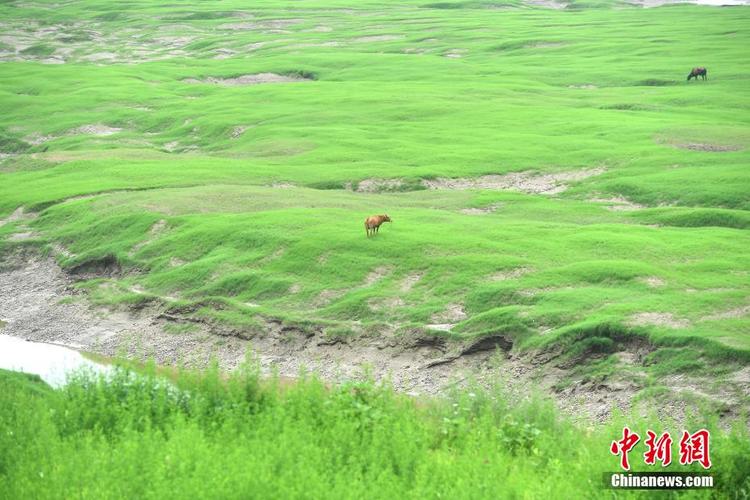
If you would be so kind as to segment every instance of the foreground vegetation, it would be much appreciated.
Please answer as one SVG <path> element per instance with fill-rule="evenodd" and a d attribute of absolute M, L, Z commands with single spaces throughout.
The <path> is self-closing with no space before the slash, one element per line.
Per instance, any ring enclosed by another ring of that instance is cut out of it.
<path fill-rule="evenodd" d="M 4 498 L 465 498 L 595 498 L 619 496 L 603 486 L 602 472 L 616 472 L 619 459 L 609 454 L 609 443 L 622 433 L 620 423 L 594 430 L 577 428 L 557 415 L 550 404 L 540 399 L 517 400 L 499 391 L 465 393 L 447 401 L 413 401 L 367 381 L 328 389 L 313 378 L 282 388 L 276 382 L 261 383 L 251 363 L 226 378 L 214 370 L 178 374 L 173 385 L 153 375 L 119 370 L 109 379 L 86 373 L 75 375 L 63 389 L 53 390 L 33 377 L 0 370 L 0 495 Z M 714 490 L 690 490 L 687 497 L 742 498 L 750 497 L 750 437 L 743 425 L 729 433 L 711 426 Z M 664 430 L 668 423 L 652 423 L 629 420 L 631 428 Z M 630 454 L 635 470 L 646 470 L 638 453 Z M 672 464 L 670 471 L 702 470 Z"/>

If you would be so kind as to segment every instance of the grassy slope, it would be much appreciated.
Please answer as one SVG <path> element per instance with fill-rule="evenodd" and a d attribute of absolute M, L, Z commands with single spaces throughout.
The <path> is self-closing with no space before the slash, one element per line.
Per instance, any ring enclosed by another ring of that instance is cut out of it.
<path fill-rule="evenodd" d="M 182 374 L 174 380 L 186 393 L 146 375 L 136 379 L 121 371 L 108 382 L 84 373 L 60 390 L 39 393 L 29 390 L 26 383 L 0 372 L 0 493 L 5 498 L 228 498 L 481 498 L 620 497 L 603 487 L 603 472 L 615 472 L 619 459 L 609 453 L 609 443 L 623 431 L 619 421 L 606 428 L 583 430 L 558 417 L 550 405 L 533 400 L 516 401 L 498 392 L 467 393 L 448 402 L 419 404 L 369 383 L 351 384 L 328 390 L 315 380 L 305 380 L 283 391 L 260 385 L 254 370 L 243 369 L 223 381 L 217 370 L 199 374 Z M 715 489 L 682 491 L 689 498 L 744 498 L 750 486 L 747 430 L 722 431 L 709 424 Z M 655 425 L 630 419 L 629 426 L 642 435 L 648 429 L 678 431 L 662 421 Z M 648 470 L 638 456 L 644 446 L 640 442 L 630 455 L 634 470 Z M 674 462 L 669 472 L 701 471 L 700 465 L 682 466 Z M 652 498 L 653 494 L 641 491 L 621 496 Z"/>
<path fill-rule="evenodd" d="M 458 336 L 503 331 L 529 346 L 608 325 L 619 331 L 645 333 L 668 344 L 702 339 L 716 341 L 721 353 L 748 359 L 750 319 L 726 313 L 746 306 L 750 265 L 748 227 L 749 69 L 746 60 L 748 9 L 713 9 L 685 6 L 656 9 L 507 9 L 422 7 L 416 2 L 358 4 L 356 11 L 337 11 L 345 2 L 302 2 L 255 5 L 251 21 L 236 17 L 246 6 L 238 1 L 154 8 L 152 2 L 71 4 L 54 10 L 0 6 L 9 33 L 26 26 L 66 24 L 66 33 L 90 38 L 89 27 L 98 30 L 99 41 L 61 42 L 52 36 L 42 43 L 73 50 L 66 65 L 39 65 L 50 50 L 25 52 L 30 61 L 0 64 L 0 129 L 4 151 L 26 153 L 0 163 L 0 215 L 22 205 L 44 211 L 34 226 L 75 254 L 61 261 L 70 266 L 112 255 L 122 264 L 147 271 L 94 293 L 104 302 L 143 301 L 155 295 L 176 297 L 179 304 L 251 329 L 260 327 L 256 315 L 311 319 L 341 331 L 354 319 L 376 330 L 381 322 L 397 323 L 403 332 L 425 324 L 451 304 L 463 304 L 469 317 L 453 329 Z M 603 166 L 607 172 L 583 181 L 558 198 L 488 191 L 455 191 L 364 194 L 322 189 L 370 178 L 456 177 L 527 170 L 552 172 Z M 315 83 L 230 87 L 182 83 L 183 78 L 265 72 L 313 72 Z M 113 51 L 126 61 L 137 58 L 136 47 L 165 59 L 132 65 L 85 62 L 92 51 Z M 385 211 L 396 221 L 375 239 L 365 240 L 361 223 L 366 214 Z M 632 315 L 645 312 L 671 313 L 683 327 L 627 326 Z M 653 207 L 635 212 L 611 212 L 589 198 L 616 195 Z M 265 22 L 276 19 L 300 19 L 279 32 L 272 26 L 237 31 L 220 28 L 226 23 Z M 72 128 L 97 123 L 125 129 L 108 137 L 68 134 Z M 697 64 L 708 66 L 710 81 L 686 84 L 683 76 Z M 157 38 L 170 35 L 194 38 L 175 52 Z M 686 144 L 730 146 L 734 151 L 710 152 L 674 147 Z M 466 215 L 460 208 L 500 205 L 487 216 Z M 59 203 L 65 198 L 116 190 L 139 190 Z M 60 136 L 35 147 L 22 141 L 34 134 Z M 530 272 L 501 282 L 491 275 L 520 268 Z M 409 292 L 401 292 L 404 278 L 423 275 Z M 380 266 L 385 276 L 368 287 L 366 277 Z M 230 59 L 214 59 L 218 47 L 238 51 Z M 149 228 L 162 219 L 168 221 L 164 232 L 149 236 Z M 358 37 L 394 35 L 396 40 L 362 42 Z M 276 189 L 268 186 L 279 181 L 295 183 L 296 188 Z M 396 296 L 404 303 L 382 308 L 377 305 Z M 321 292 L 338 291 L 333 300 L 321 301 Z M 463 49 L 462 58 L 442 57 L 454 49 Z M 249 127 L 238 138 L 231 138 L 235 126 Z M 203 305 L 218 300 L 225 304 L 221 311 Z M 129 292 L 137 284 L 149 293 Z"/>

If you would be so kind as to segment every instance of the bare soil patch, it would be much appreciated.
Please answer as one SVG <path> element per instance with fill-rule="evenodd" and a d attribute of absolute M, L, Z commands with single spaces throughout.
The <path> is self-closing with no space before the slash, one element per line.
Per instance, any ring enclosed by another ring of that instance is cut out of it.
<path fill-rule="evenodd" d="M 656 288 L 662 287 L 666 285 L 666 281 L 659 277 L 655 276 L 650 276 L 648 277 L 641 278 L 638 280 L 649 286 L 649 287 Z"/>
<path fill-rule="evenodd" d="M 298 186 L 294 184 L 289 182 L 275 182 L 271 184 L 271 187 L 277 189 L 288 189 L 295 188 Z"/>
<path fill-rule="evenodd" d="M 750 315 L 750 305 L 746 305 L 741 307 L 735 308 L 703 317 L 700 321 L 712 321 L 728 319 L 735 319 L 744 317 Z"/>
<path fill-rule="evenodd" d="M 392 272 L 392 268 L 386 266 L 382 267 L 379 267 L 371 271 L 365 278 L 364 282 L 364 286 L 371 286 L 379 281 Z"/>
<path fill-rule="evenodd" d="M 274 20 L 260 20 L 256 22 L 248 22 L 228 23 L 217 26 L 219 29 L 230 30 L 282 30 L 305 21 L 302 19 L 276 19 Z"/>
<path fill-rule="evenodd" d="M 211 84 L 225 86 L 238 86 L 277 83 L 294 83 L 309 82 L 313 80 L 295 75 L 283 75 L 272 73 L 259 73 L 255 74 L 242 75 L 237 77 L 227 78 L 208 77 L 204 79 L 188 78 L 181 81 L 191 84 Z"/>
<path fill-rule="evenodd" d="M 565 2 L 561 2 L 554 0 L 525 0 L 524 4 L 525 3 L 530 6 L 547 8 L 552 9 L 558 10 L 567 8 L 569 4 Z"/>
<path fill-rule="evenodd" d="M 475 189 L 502 190 L 512 190 L 535 194 L 543 194 L 550 195 L 559 193 L 567 189 L 568 183 L 582 180 L 589 177 L 602 174 L 606 169 L 598 167 L 595 168 L 564 172 L 545 174 L 537 174 L 529 172 L 517 172 L 499 175 L 488 175 L 472 178 L 448 178 L 426 179 L 422 180 L 422 184 L 429 189 L 454 189 L 458 190 Z"/>
<path fill-rule="evenodd" d="M 505 270 L 501 271 L 495 273 L 490 276 L 490 280 L 495 281 L 503 281 L 516 279 L 526 274 L 533 272 L 533 269 L 529 267 L 518 267 L 509 270 Z"/>
<path fill-rule="evenodd" d="M 242 358 L 245 348 L 244 343 L 234 339 L 225 340 L 208 335 L 205 328 L 199 328 L 196 333 L 176 336 L 163 331 L 163 326 L 168 323 L 151 316 L 144 311 L 107 311 L 90 307 L 73 286 L 73 281 L 52 260 L 29 256 L 21 260 L 3 261 L 4 269 L 0 273 L 0 297 L 3 304 L 3 315 L 7 324 L 3 330 L 5 334 L 36 341 L 56 343 L 109 356 L 118 355 L 124 351 L 129 357 L 153 356 L 160 363 L 173 364 L 184 360 L 192 366 L 204 366 L 208 364 L 212 356 L 217 356 L 222 365 L 235 366 Z"/>
<path fill-rule="evenodd" d="M 373 35 L 369 36 L 365 36 L 353 39 L 353 41 L 359 43 L 367 43 L 378 42 L 399 40 L 405 37 L 401 35 Z"/>
<path fill-rule="evenodd" d="M 375 284 L 392 272 L 392 268 L 387 266 L 376 268 L 369 272 L 364 279 L 361 285 L 346 289 L 336 289 L 322 290 L 312 302 L 313 307 L 322 307 L 326 306 L 335 300 L 340 298 L 350 291 L 365 288 Z M 319 259 L 319 263 L 324 264 L 328 257 L 325 253 Z"/>
<path fill-rule="evenodd" d="M 57 139 L 61 137 L 77 135 L 89 135 L 103 137 L 113 135 L 122 131 L 124 129 L 117 127 L 113 127 L 102 124 L 87 124 L 69 130 L 59 135 L 50 134 L 48 135 L 44 135 L 37 133 L 33 133 L 24 138 L 24 141 L 34 146 L 42 144 L 49 141 Z"/>
<path fill-rule="evenodd" d="M 443 54 L 443 56 L 449 58 L 461 58 L 469 51 L 466 49 L 452 49 Z"/>
<path fill-rule="evenodd" d="M 32 239 L 38 236 L 38 234 L 30 231 L 25 232 L 18 232 L 10 235 L 8 238 L 9 241 L 16 242 L 24 241 Z"/>
<path fill-rule="evenodd" d="M 385 311 L 392 312 L 395 310 L 405 306 L 405 301 L 399 297 L 387 297 L 389 298 L 377 299 L 372 299 L 368 300 L 368 306 L 374 311 Z"/>
<path fill-rule="evenodd" d="M 356 190 L 358 192 L 365 192 L 370 193 L 382 191 L 390 191 L 399 190 L 403 185 L 403 181 L 400 179 L 365 179 L 358 182 Z"/>
<path fill-rule="evenodd" d="M 102 51 L 96 52 L 83 56 L 80 58 L 82 61 L 95 62 L 102 62 L 100 61 L 112 62 L 116 61 L 121 58 L 117 53 Z"/>
<path fill-rule="evenodd" d="M 230 137 L 233 139 L 236 139 L 243 135 L 244 133 L 248 128 L 248 126 L 241 125 L 239 126 L 235 126 L 230 133 Z"/>
<path fill-rule="evenodd" d="M 524 46 L 526 48 L 556 48 L 561 47 L 567 45 L 567 44 L 563 42 L 547 41 L 535 41 L 529 43 Z"/>
<path fill-rule="evenodd" d="M 68 132 L 67 135 L 74 134 L 79 134 L 101 136 L 108 136 L 122 131 L 122 128 L 115 127 L 111 127 L 106 125 L 98 124 L 92 124 L 90 125 L 84 125 L 76 128 Z"/>
<path fill-rule="evenodd" d="M 452 323 L 432 323 L 430 324 L 426 324 L 425 327 L 432 330 L 444 331 L 445 332 L 450 332 L 456 325 Z"/>
<path fill-rule="evenodd" d="M 677 329 L 686 328 L 690 326 L 690 322 L 685 319 L 675 317 L 672 313 L 650 312 L 646 312 L 642 313 L 638 313 L 630 317 L 629 324 L 636 326 L 659 326 Z"/>
<path fill-rule="evenodd" d="M 319 25 L 307 30 L 304 31 L 308 32 L 321 33 L 325 33 L 332 32 L 333 28 L 329 26 L 323 25 Z"/>
<path fill-rule="evenodd" d="M 129 253 L 131 257 L 141 249 L 146 246 L 152 242 L 161 234 L 166 230 L 167 226 L 167 220 L 161 219 L 152 225 L 148 232 L 147 238 L 143 241 L 137 244 L 133 247 Z"/>
<path fill-rule="evenodd" d="M 670 144 L 675 148 L 706 152 L 729 152 L 741 150 L 743 147 L 739 145 L 728 145 L 705 143 L 688 142 L 686 143 L 674 143 Z"/>
<path fill-rule="evenodd" d="M 411 291 L 414 285 L 418 283 L 422 279 L 424 275 L 423 273 L 412 273 L 404 278 L 404 279 L 401 283 L 399 288 L 401 292 L 405 293 Z"/>
<path fill-rule="evenodd" d="M 23 206 L 21 206 L 14 210 L 10 215 L 5 218 L 0 219 L 0 227 L 8 223 L 26 219 L 31 219 L 36 216 L 33 214 L 27 214 Z"/>
<path fill-rule="evenodd" d="M 613 211 L 625 211 L 638 210 L 647 208 L 647 206 L 633 202 L 622 196 L 614 196 L 616 197 L 604 198 L 593 198 L 588 201 L 599 203 L 607 203 L 606 209 Z"/>
<path fill-rule="evenodd" d="M 238 53 L 236 50 L 224 48 L 219 48 L 215 50 L 215 54 L 213 58 L 214 59 L 218 59 L 218 60 L 230 58 Z"/>
<path fill-rule="evenodd" d="M 460 212 L 467 215 L 488 215 L 498 210 L 498 209 L 504 205 L 501 203 L 495 203 L 482 208 L 478 208 L 474 207 L 461 209 Z"/>
<path fill-rule="evenodd" d="M 435 324 L 454 324 L 466 319 L 467 315 L 462 304 L 449 304 L 445 310 L 432 316 L 431 321 Z"/>

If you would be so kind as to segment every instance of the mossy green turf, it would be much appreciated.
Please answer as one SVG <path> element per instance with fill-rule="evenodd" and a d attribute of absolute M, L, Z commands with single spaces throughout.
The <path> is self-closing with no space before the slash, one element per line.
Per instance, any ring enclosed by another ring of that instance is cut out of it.
<path fill-rule="evenodd" d="M 619 458 L 609 453 L 610 443 L 623 435 L 620 419 L 597 429 L 583 429 L 558 416 L 550 403 L 534 398 L 519 400 L 500 391 L 465 392 L 446 401 L 413 401 L 365 381 L 327 389 L 315 379 L 305 379 L 280 391 L 277 380 L 260 384 L 254 365 L 246 365 L 226 378 L 215 369 L 200 373 L 181 373 L 173 378 L 174 386 L 154 376 L 154 370 L 137 376 L 122 370 L 107 379 L 84 373 L 76 375 L 63 389 L 39 391 L 24 377 L 0 370 L 0 496 L 7 498 L 288 498 L 653 498 L 653 491 L 631 491 L 622 494 L 605 488 L 604 473 L 618 471 Z M 686 498 L 745 498 L 750 488 L 750 438 L 742 425 L 731 431 L 721 430 L 710 420 L 696 418 L 701 424 L 686 423 L 691 430 L 710 428 L 713 489 L 680 491 Z M 700 465 L 681 466 L 675 457 L 668 469 L 643 464 L 641 441 L 629 455 L 634 471 L 704 472 Z M 627 424 L 644 439 L 647 429 L 681 435 L 682 430 L 665 421 L 630 418 Z"/>
<path fill-rule="evenodd" d="M 503 332 L 522 345 L 534 345 L 602 327 L 645 335 L 666 343 L 709 342 L 718 351 L 747 360 L 750 344 L 747 306 L 750 277 L 750 173 L 750 64 L 747 59 L 749 10 L 677 6 L 649 10 L 604 2 L 574 5 L 563 11 L 481 3 L 423 5 L 418 2 L 262 2 L 252 6 L 228 1 L 158 6 L 152 2 L 75 2 L 49 9 L 45 1 L 28 6 L 0 5 L 5 34 L 63 25 L 65 34 L 80 38 L 65 65 L 41 64 L 49 49 L 25 51 L 25 61 L 0 63 L 0 148 L 16 155 L 0 163 L 0 215 L 22 206 L 42 212 L 32 226 L 42 233 L 38 243 L 60 242 L 73 255 L 59 259 L 67 267 L 107 257 L 136 272 L 92 293 L 102 302 L 134 302 L 172 296 L 179 306 L 251 329 L 262 329 L 261 316 L 318 323 L 342 333 L 353 320 L 368 326 L 393 323 L 403 331 L 424 326 L 451 304 L 463 304 L 469 317 L 454 328 L 456 336 Z M 339 188 L 370 178 L 400 178 L 410 190 L 424 178 L 463 177 L 521 171 L 558 172 L 597 167 L 606 169 L 555 197 L 498 191 L 421 190 L 391 193 L 356 193 Z M 225 77 L 265 72 L 312 75 L 311 82 L 230 87 L 183 82 L 185 78 Z M 137 48 L 159 51 L 161 35 L 192 36 L 190 43 L 162 60 L 132 63 Z M 368 214 L 385 212 L 395 220 L 375 238 L 366 239 L 362 221 Z M 592 199 L 623 196 L 648 208 L 616 213 Z M 85 62 L 82 54 L 93 49 L 117 52 L 122 64 Z M 69 132 L 90 123 L 123 129 L 104 137 Z M 638 314 L 652 312 L 667 318 L 662 325 L 631 326 Z M 684 82 L 689 69 L 700 64 L 708 67 L 709 81 Z M 462 212 L 462 208 L 494 207 L 486 216 Z M 258 23 L 261 27 L 230 30 L 224 24 Z M 218 48 L 237 51 L 227 59 L 215 59 Z M 297 20 L 276 30 L 270 20 Z M 54 137 L 36 146 L 28 142 L 41 135 Z M 159 220 L 167 221 L 161 233 L 149 234 Z M 367 277 L 380 268 L 382 278 L 370 284 Z M 405 278 L 422 277 L 403 292 Z"/>

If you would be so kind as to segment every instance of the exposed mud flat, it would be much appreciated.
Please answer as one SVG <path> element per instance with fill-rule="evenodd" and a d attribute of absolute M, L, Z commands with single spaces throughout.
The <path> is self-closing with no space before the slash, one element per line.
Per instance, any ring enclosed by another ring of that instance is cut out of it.
<path fill-rule="evenodd" d="M 488 175 L 472 178 L 449 178 L 423 179 L 421 184 L 430 189 L 454 189 L 458 190 L 477 189 L 500 190 L 512 190 L 535 194 L 543 194 L 550 195 L 560 193 L 568 188 L 568 183 L 585 179 L 589 177 L 602 174 L 606 169 L 599 167 L 595 168 L 564 172 L 545 174 L 539 174 L 528 172 L 517 172 L 500 175 Z"/>
<path fill-rule="evenodd" d="M 241 342 L 223 342 L 220 350 L 214 350 L 218 343 L 205 333 L 178 337 L 163 332 L 164 323 L 145 313 L 97 310 L 90 307 L 82 296 L 72 288 L 73 280 L 67 275 L 51 260 L 28 255 L 21 260 L 3 261 L 4 268 L 0 274 L 0 296 L 3 305 L 2 314 L 6 324 L 1 333 L 36 341 L 56 343 L 111 356 L 122 352 L 132 356 L 137 355 L 153 356 L 159 363 L 171 364 L 183 359 L 190 364 L 204 365 L 212 354 L 217 354 L 222 364 L 232 366 L 238 362 L 245 349 Z"/>
<path fill-rule="evenodd" d="M 254 349 L 266 374 L 274 370 L 285 376 L 296 376 L 302 368 L 313 369 L 329 382 L 361 377 L 365 368 L 369 368 L 378 380 L 389 378 L 397 389 L 418 394 L 436 394 L 448 389 L 451 385 L 483 370 L 484 358 L 454 359 L 453 365 L 427 371 L 422 368 L 432 360 L 443 357 L 451 349 L 441 342 L 428 338 L 423 342 L 418 334 L 413 338 L 398 339 L 384 332 L 384 336 L 375 338 L 345 339 L 327 337 L 323 331 L 307 332 L 269 318 L 263 334 L 251 336 L 177 312 L 169 312 L 156 305 L 134 310 L 108 310 L 92 307 L 73 286 L 78 276 L 66 273 L 51 259 L 20 251 L 12 255 L 6 255 L 0 264 L 0 291 L 1 315 L 5 324 L 2 333 L 35 341 L 55 343 L 109 356 L 124 355 L 135 358 L 153 357 L 160 364 L 184 363 L 189 366 L 206 366 L 214 356 L 224 369 L 232 369 L 243 360 L 247 349 Z M 387 271 L 375 270 L 366 277 L 365 284 L 371 284 L 382 278 Z M 192 324 L 191 330 L 177 334 L 169 332 L 169 325 Z"/>
<path fill-rule="evenodd" d="M 202 79 L 191 78 L 183 79 L 182 82 L 192 84 L 211 84 L 225 86 L 238 86 L 277 83 L 294 83 L 309 82 L 313 80 L 299 76 L 287 75 L 283 75 L 272 73 L 259 73 L 237 76 L 239 77 L 225 78 L 209 77 Z"/>
<path fill-rule="evenodd" d="M 159 300 L 138 309 L 108 310 L 91 306 L 83 295 L 72 286 L 76 280 L 102 276 L 95 273 L 73 274 L 65 272 L 51 259 L 19 249 L 0 260 L 0 313 L 2 333 L 35 341 L 54 343 L 108 356 L 124 355 L 136 359 L 153 358 L 158 364 L 203 367 L 216 358 L 223 369 L 231 370 L 243 361 L 248 350 L 252 350 L 265 374 L 277 373 L 285 377 L 295 377 L 303 370 L 316 372 L 323 380 L 333 383 L 362 378 L 366 370 L 378 381 L 388 380 L 395 389 L 413 395 L 441 395 L 455 387 L 502 385 L 507 392 L 521 395 L 540 389 L 552 395 L 564 411 L 585 421 L 605 421 L 614 409 L 627 412 L 632 409 L 632 397 L 644 386 L 626 371 L 618 378 L 601 382 L 574 380 L 561 389 L 559 384 L 577 363 L 586 362 L 585 356 L 571 360 L 559 352 L 514 353 L 511 339 L 499 334 L 463 341 L 449 341 L 417 327 L 396 336 L 397 325 L 384 325 L 375 333 L 364 334 L 358 322 L 352 322 L 351 334 L 344 337 L 328 335 L 323 327 L 307 329 L 272 318 L 255 315 L 265 325 L 262 332 L 241 331 L 194 316 L 187 310 L 174 310 Z M 638 370 L 650 348 L 644 341 L 620 345 L 615 355 L 622 360 L 623 367 Z M 466 315 L 461 304 L 453 304 L 434 319 L 459 322 Z M 684 401 L 663 407 L 663 413 L 679 419 L 687 409 Z M 363 285 L 373 284 L 389 274 L 389 269 L 375 269 L 365 278 Z M 401 290 L 407 291 L 422 279 L 423 274 L 413 274 L 404 279 Z M 451 323 L 434 323 L 430 329 L 448 331 Z M 721 397 L 733 402 L 733 388 Z M 734 377 L 743 380 L 743 371 Z M 387 301 L 379 305 L 390 307 Z"/>

